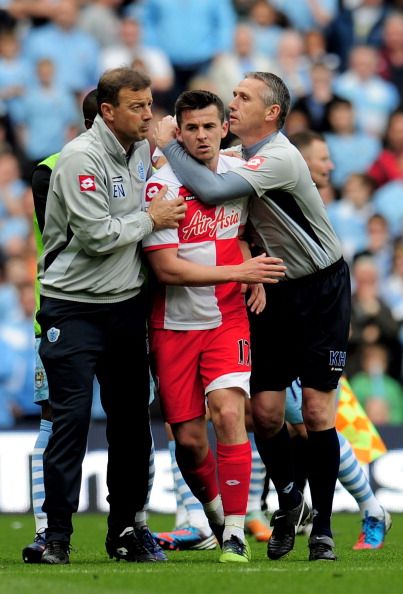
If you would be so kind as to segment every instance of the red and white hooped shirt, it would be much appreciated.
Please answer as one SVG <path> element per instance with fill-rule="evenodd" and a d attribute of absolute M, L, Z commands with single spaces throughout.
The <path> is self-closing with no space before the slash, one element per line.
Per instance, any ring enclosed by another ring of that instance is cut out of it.
<path fill-rule="evenodd" d="M 183 196 L 187 205 L 186 215 L 177 229 L 167 229 L 154 232 L 143 239 L 143 246 L 145 251 L 170 248 L 178 248 L 178 257 L 200 264 L 213 266 L 226 265 L 236 265 L 244 260 L 240 249 L 238 237 L 247 217 L 247 198 L 240 198 L 221 205 L 211 206 L 204 204 L 188 190 L 182 186 L 169 165 L 165 165 L 150 178 L 145 187 L 142 206 L 146 209 L 153 197 L 164 184 L 168 186 L 167 199 L 174 199 L 179 196 Z M 175 330 L 198 330 L 215 328 L 221 325 L 224 317 L 243 316 L 247 314 L 239 283 L 226 283 L 221 285 L 201 287 L 159 285 L 154 297 L 150 322 L 151 327 Z M 242 165 L 243 161 L 237 158 L 220 155 L 217 173 L 223 173 Z"/>

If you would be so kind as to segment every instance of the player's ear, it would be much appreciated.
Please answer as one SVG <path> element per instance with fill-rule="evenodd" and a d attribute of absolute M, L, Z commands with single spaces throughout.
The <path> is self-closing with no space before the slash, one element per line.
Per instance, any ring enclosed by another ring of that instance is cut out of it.
<path fill-rule="evenodd" d="M 102 116 L 103 119 L 108 122 L 113 122 L 114 118 L 114 108 L 112 104 L 106 102 L 102 102 L 104 103 L 101 103 L 100 108 Z"/>
<path fill-rule="evenodd" d="M 225 120 L 222 125 L 222 129 L 221 138 L 225 138 L 227 136 L 229 129 L 229 122 Z"/>
<path fill-rule="evenodd" d="M 183 143 L 183 139 L 182 137 L 181 130 L 178 126 L 176 129 L 176 137 L 179 142 Z"/>
<path fill-rule="evenodd" d="M 277 120 L 280 114 L 281 110 L 280 105 L 276 104 L 272 104 L 266 108 L 265 119 L 265 121 L 270 122 Z"/>

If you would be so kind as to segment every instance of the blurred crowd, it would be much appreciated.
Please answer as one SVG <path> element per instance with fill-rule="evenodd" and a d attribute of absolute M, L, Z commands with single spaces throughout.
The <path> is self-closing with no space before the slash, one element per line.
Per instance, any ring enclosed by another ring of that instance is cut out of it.
<path fill-rule="evenodd" d="M 152 79 L 155 121 L 172 111 L 174 100 L 183 89 L 210 89 L 229 102 L 234 85 L 250 70 L 271 71 L 283 78 L 292 94 L 292 107 L 284 132 L 289 135 L 308 128 L 324 133 L 330 151 L 331 184 L 321 194 L 352 271 L 353 308 L 350 343 L 346 373 L 359 400 L 375 424 L 403 424 L 403 0 L 4 0 L 0 0 L 0 428 L 10 428 L 40 415 L 33 401 L 34 358 L 32 318 L 34 310 L 33 284 L 36 268 L 36 253 L 32 230 L 33 205 L 30 184 L 32 167 L 84 130 L 81 114 L 82 98 L 95 86 L 103 70 L 128 64 L 146 71 Z"/>

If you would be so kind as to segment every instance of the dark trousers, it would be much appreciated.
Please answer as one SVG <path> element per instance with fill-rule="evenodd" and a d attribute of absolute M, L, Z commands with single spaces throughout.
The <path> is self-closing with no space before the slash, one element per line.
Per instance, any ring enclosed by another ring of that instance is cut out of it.
<path fill-rule="evenodd" d="M 43 297 L 38 319 L 42 329 L 42 338 L 39 352 L 48 378 L 50 401 L 54 416 L 52 435 L 44 454 L 44 478 L 46 498 L 42 509 L 48 514 L 47 540 L 69 541 L 72 530 L 72 513 L 77 511 L 81 481 L 82 463 L 85 454 L 92 402 L 93 379 L 96 374 L 100 385 L 101 401 L 107 417 L 108 465 L 107 472 L 108 500 L 110 505 L 109 528 L 116 533 L 133 524 L 135 513 L 143 508 L 147 496 L 151 437 L 148 412 L 149 396 L 149 372 L 146 345 L 146 327 L 143 297 L 139 296 L 118 303 L 108 304 L 90 304 Z"/>

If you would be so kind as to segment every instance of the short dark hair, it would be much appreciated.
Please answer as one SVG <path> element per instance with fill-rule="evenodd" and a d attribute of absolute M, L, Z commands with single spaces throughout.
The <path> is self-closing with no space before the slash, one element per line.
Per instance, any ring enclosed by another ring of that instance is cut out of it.
<path fill-rule="evenodd" d="M 215 94 L 206 90 L 194 90 L 181 93 L 175 103 L 175 114 L 178 126 L 180 127 L 182 122 L 182 115 L 184 111 L 203 109 L 211 105 L 216 105 L 221 124 L 225 119 L 225 108 L 221 99 Z"/>
<path fill-rule="evenodd" d="M 119 100 L 118 96 L 121 89 L 127 88 L 133 91 L 137 91 L 145 89 L 151 86 L 151 80 L 148 75 L 140 71 L 127 67 L 122 67 L 108 70 L 102 75 L 98 83 L 97 92 L 98 113 L 101 115 L 100 107 L 102 103 L 109 103 L 115 107 L 119 106 Z"/>
<path fill-rule="evenodd" d="M 338 96 L 334 96 L 328 103 L 326 106 L 326 113 L 328 113 L 333 109 L 341 106 L 353 109 L 353 104 L 349 99 L 342 97 Z"/>
<path fill-rule="evenodd" d="M 82 107 L 82 111 L 86 127 L 90 128 L 97 114 L 98 105 L 97 102 L 97 89 L 93 89 L 84 97 Z"/>
<path fill-rule="evenodd" d="M 306 148 L 310 146 L 315 140 L 322 142 L 326 142 L 324 137 L 321 133 L 311 130 L 305 130 L 298 132 L 289 136 L 289 141 L 294 145 L 301 151 Z"/>
<path fill-rule="evenodd" d="M 266 85 L 267 89 L 265 93 L 261 96 L 266 106 L 276 104 L 280 106 L 280 113 L 278 119 L 278 129 L 280 129 L 284 126 L 286 118 L 290 109 L 291 100 L 289 91 L 283 80 L 273 73 L 253 71 L 245 73 L 245 78 L 250 78 L 262 81 Z"/>

